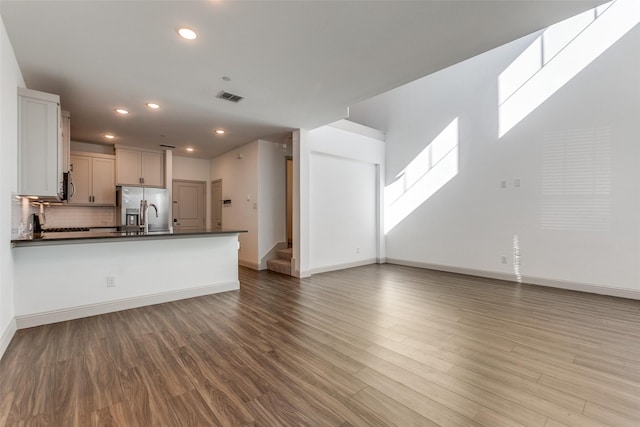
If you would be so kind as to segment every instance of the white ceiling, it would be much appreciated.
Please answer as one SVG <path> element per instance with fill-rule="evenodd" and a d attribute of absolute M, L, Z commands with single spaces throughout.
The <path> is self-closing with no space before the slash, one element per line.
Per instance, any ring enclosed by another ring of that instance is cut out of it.
<path fill-rule="evenodd" d="M 177 145 L 175 154 L 209 158 L 259 138 L 282 140 L 295 128 L 312 128 L 346 117 L 348 106 L 461 61 L 600 4 L 603 0 L 500 0 L 384 1 L 362 0 L 340 1 L 321 0 L 257 1 L 222 0 L 198 1 L 67 1 L 0 0 L 0 11 L 28 87 L 61 95 L 62 108 L 72 113 L 72 140 L 103 143 L 106 131 L 117 135 L 116 143 L 156 148 L 161 144 Z M 197 30 L 198 38 L 190 42 L 178 38 L 175 29 L 182 24 Z M 247 97 L 237 105 L 214 97 L 222 89 Z M 161 104 L 160 111 L 149 111 L 143 103 L 152 101 Z M 123 106 L 131 112 L 127 117 L 118 117 L 113 110 Z M 212 134 L 215 127 L 228 131 L 223 137 Z M 191 155 L 183 151 L 188 145 L 197 149 Z"/>

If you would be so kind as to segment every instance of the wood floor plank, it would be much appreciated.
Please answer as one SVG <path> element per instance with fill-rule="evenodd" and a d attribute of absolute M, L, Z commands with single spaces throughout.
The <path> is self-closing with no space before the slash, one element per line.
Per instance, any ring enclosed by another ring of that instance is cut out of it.
<path fill-rule="evenodd" d="M 157 392 L 151 376 L 143 367 L 134 367 L 121 371 L 121 381 L 125 396 L 125 403 L 129 406 L 128 410 L 133 414 L 133 417 L 138 425 L 163 425 L 167 423 L 168 415 L 166 412 L 166 399 L 162 394 Z"/>
<path fill-rule="evenodd" d="M 219 417 L 205 401 L 197 390 L 194 389 L 183 394 L 172 398 L 167 401 L 167 412 L 170 414 L 171 420 L 168 424 L 183 427 L 217 425 L 222 425 L 224 419 Z"/>
<path fill-rule="evenodd" d="M 412 425 L 481 426 L 640 426 L 640 302 L 623 299 L 393 265 L 371 265 L 297 279 L 269 272 L 240 268 L 240 290 L 118 312 L 18 331 L 0 361 L 0 427 L 34 425 L 71 426 L 150 426 L 209 425 L 232 426 L 407 426 Z"/>
<path fill-rule="evenodd" d="M 130 405 L 125 402 L 119 402 L 95 411 L 91 414 L 91 427 L 108 427 L 125 426 L 136 427 L 140 425 L 132 411 Z"/>
<path fill-rule="evenodd" d="M 568 426 L 564 424 L 549 418 L 546 423 L 545 426 L 546 427 L 568 427 Z"/>
<path fill-rule="evenodd" d="M 10 409 L 13 403 L 14 395 L 14 391 L 9 393 L 1 394 L 0 397 L 0 426 L 6 425 L 9 414 Z"/>
<path fill-rule="evenodd" d="M 574 378 L 570 381 L 543 374 L 540 383 L 577 396 L 584 396 L 589 400 L 593 402 L 598 402 L 602 405 L 615 409 L 619 413 L 640 420 L 640 395 L 634 395 L 616 390 L 608 386 L 599 384 L 590 380 L 581 378 Z"/>
<path fill-rule="evenodd" d="M 447 373 L 452 376 L 510 401 L 527 407 L 538 413 L 546 416 L 550 416 L 563 422 L 570 426 L 579 427 L 593 426 L 596 427 L 603 425 L 599 422 L 595 421 L 581 415 L 583 407 L 582 403 L 579 404 L 578 411 L 574 411 L 565 408 L 558 404 L 550 398 L 544 399 L 524 390 L 518 389 L 518 387 L 496 381 L 463 368 L 454 367 Z"/>
<path fill-rule="evenodd" d="M 636 416 L 627 416 L 601 405 L 597 403 L 587 402 L 584 412 L 584 415 L 600 421 L 606 424 L 622 427 L 637 427 L 640 423 L 640 419 Z"/>
<path fill-rule="evenodd" d="M 200 395 L 215 414 L 220 425 L 228 425 L 232 426 L 241 425 L 249 425 L 255 422 L 254 417 L 249 410 L 246 405 L 227 389 L 221 389 L 217 386 L 205 381 L 200 385 L 198 385 L 196 389 Z"/>
<path fill-rule="evenodd" d="M 298 410 L 287 403 L 287 400 L 278 396 L 276 392 L 272 391 L 248 403 L 250 409 L 253 413 L 257 421 L 257 425 L 272 426 L 314 426 L 315 422 L 304 413 Z"/>
<path fill-rule="evenodd" d="M 431 385 L 425 383 L 421 389 L 416 391 L 410 382 L 403 383 L 369 368 L 365 368 L 355 375 L 365 382 L 372 388 L 390 396 L 401 404 L 422 415 L 433 423 L 442 424 L 442 423 L 460 425 L 478 425 L 471 420 L 477 415 L 480 406 L 469 400 L 455 394 L 446 389 Z M 433 393 L 426 392 L 428 387 L 433 387 Z"/>
<path fill-rule="evenodd" d="M 85 347 L 84 356 L 83 360 L 86 365 L 86 374 L 92 385 L 91 390 L 94 400 L 92 406 L 95 410 L 109 407 L 120 402 L 124 399 L 124 395 L 118 369 L 116 364 L 110 356 L 110 350 L 105 341 L 103 339 L 93 341 Z"/>
<path fill-rule="evenodd" d="M 371 387 L 367 387 L 356 394 L 354 398 L 366 405 L 369 409 L 383 418 L 389 421 L 391 425 L 400 426 L 404 426 L 427 427 L 431 426 L 435 427 L 439 425 L 396 401 L 385 394 Z"/>

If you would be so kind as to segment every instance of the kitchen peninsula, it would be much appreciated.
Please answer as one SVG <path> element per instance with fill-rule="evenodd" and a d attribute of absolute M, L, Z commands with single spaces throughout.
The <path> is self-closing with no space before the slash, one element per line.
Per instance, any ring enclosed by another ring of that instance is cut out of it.
<path fill-rule="evenodd" d="M 35 239 L 12 239 L 15 280 L 15 315 L 18 329 L 198 296 L 239 289 L 238 272 L 238 236 L 242 229 L 176 233 L 162 232 L 143 234 L 96 232 L 54 233 Z"/>

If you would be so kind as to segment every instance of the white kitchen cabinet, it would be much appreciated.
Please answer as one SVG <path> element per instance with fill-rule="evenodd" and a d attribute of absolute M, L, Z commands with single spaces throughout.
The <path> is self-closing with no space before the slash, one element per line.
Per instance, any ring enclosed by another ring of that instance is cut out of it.
<path fill-rule="evenodd" d="M 62 178 L 62 153 L 60 148 L 61 136 L 60 103 L 59 96 L 47 93 L 22 88 L 18 88 L 18 185 L 18 193 L 22 195 L 46 197 L 57 197 L 60 190 Z"/>
<path fill-rule="evenodd" d="M 78 205 L 92 205 L 111 206 L 115 205 L 116 196 L 115 187 L 115 163 L 114 156 L 95 153 L 74 153 L 70 155 L 71 161 L 71 166 L 72 180 L 74 188 L 73 194 L 68 203 Z"/>
<path fill-rule="evenodd" d="M 162 152 L 147 150 L 142 150 L 131 148 L 116 147 L 116 181 L 118 185 L 140 185 L 158 187 L 164 187 L 164 157 Z"/>

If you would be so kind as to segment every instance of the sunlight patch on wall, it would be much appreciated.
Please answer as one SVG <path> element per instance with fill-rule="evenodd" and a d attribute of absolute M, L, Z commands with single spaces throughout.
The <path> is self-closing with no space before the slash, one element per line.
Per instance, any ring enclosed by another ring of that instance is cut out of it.
<path fill-rule="evenodd" d="M 640 0 L 616 0 L 563 21 L 548 28 L 517 58 L 498 77 L 499 128 L 499 138 L 504 135 L 621 38 L 640 22 Z"/>
<path fill-rule="evenodd" d="M 385 188 L 384 194 L 385 204 L 384 216 L 385 220 L 384 230 L 385 234 L 391 230 L 453 178 L 458 172 L 458 118 L 456 118 L 396 176 L 396 180 Z"/>

